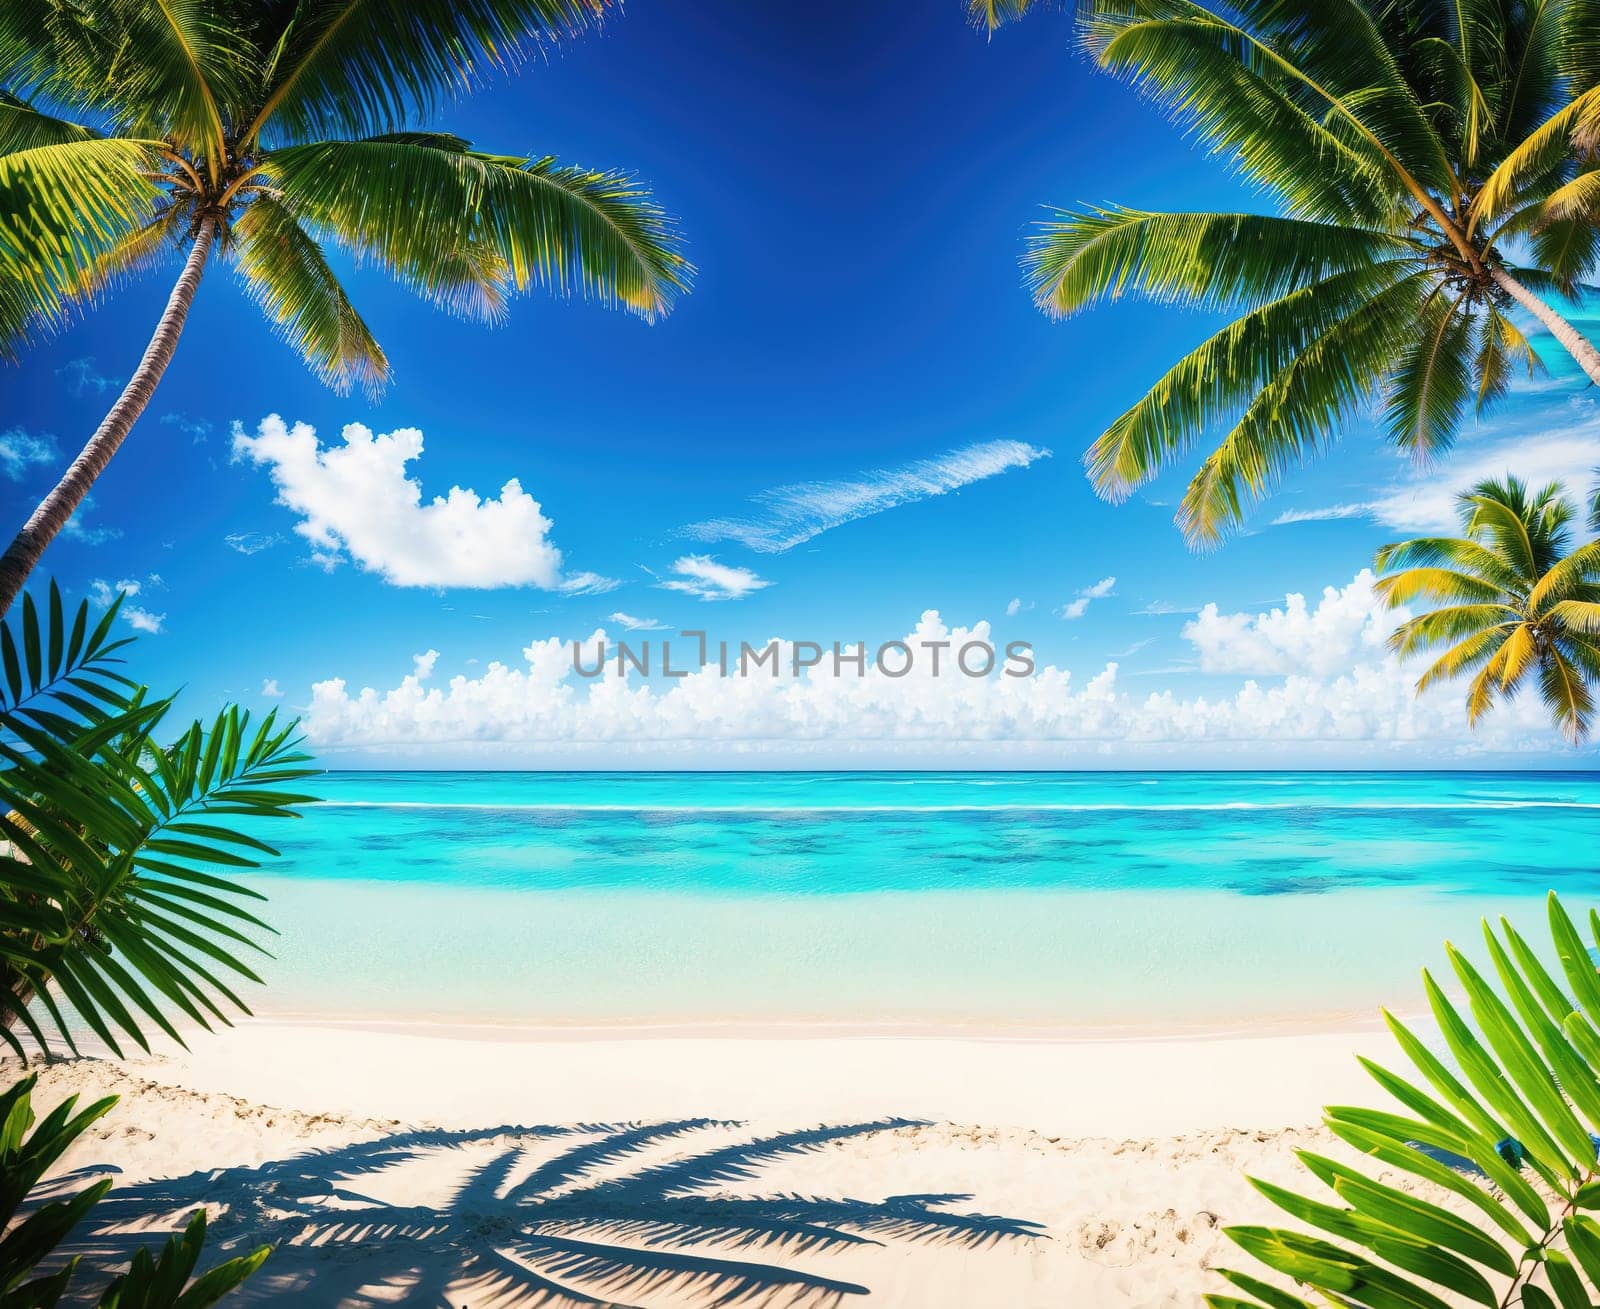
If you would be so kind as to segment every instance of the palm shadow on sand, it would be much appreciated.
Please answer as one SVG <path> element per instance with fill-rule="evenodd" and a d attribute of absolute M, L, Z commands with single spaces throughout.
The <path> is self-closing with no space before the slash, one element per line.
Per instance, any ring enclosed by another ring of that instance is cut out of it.
<path fill-rule="evenodd" d="M 235 1302 L 333 1306 L 415 1305 L 473 1309 L 770 1305 L 825 1309 L 871 1288 L 811 1273 L 798 1266 L 806 1255 L 892 1241 L 952 1243 L 969 1248 L 1043 1235 L 1038 1223 L 951 1210 L 966 1194 L 906 1195 L 871 1201 L 752 1191 L 766 1167 L 846 1140 L 914 1125 L 899 1118 L 726 1141 L 732 1122 L 694 1119 L 645 1124 L 413 1131 L 265 1163 L 116 1188 L 98 1205 L 71 1251 L 87 1263 L 115 1267 L 203 1203 L 212 1209 L 207 1263 L 265 1241 L 278 1249 Z M 400 1203 L 389 1194 L 402 1171 L 418 1169 L 409 1192 L 430 1191 L 430 1204 Z M 56 1183 L 62 1192 L 81 1185 L 87 1168 Z"/>

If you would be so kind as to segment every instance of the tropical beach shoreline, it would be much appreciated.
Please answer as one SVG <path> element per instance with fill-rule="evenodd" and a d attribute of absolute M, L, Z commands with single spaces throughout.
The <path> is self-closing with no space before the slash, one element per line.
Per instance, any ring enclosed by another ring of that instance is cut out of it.
<path fill-rule="evenodd" d="M 428 1278 L 467 1268 L 470 1239 L 451 1235 L 474 1168 L 515 1151 L 542 1159 L 573 1135 L 584 1149 L 647 1124 L 678 1123 L 672 1133 L 552 1188 L 552 1203 L 605 1179 L 797 1133 L 808 1142 L 694 1182 L 690 1199 L 789 1196 L 862 1207 L 862 1218 L 837 1224 L 868 1242 L 766 1244 L 731 1233 L 667 1246 L 759 1268 L 768 1285 L 751 1303 L 832 1304 L 859 1294 L 810 1285 L 806 1278 L 869 1290 L 874 1304 L 932 1306 L 1097 1304 L 1187 1306 L 1218 1284 L 1207 1270 L 1231 1249 L 1220 1227 L 1269 1216 L 1243 1172 L 1292 1180 L 1295 1149 L 1332 1142 L 1315 1125 L 1323 1102 L 1369 1100 L 1374 1091 L 1352 1052 L 1382 1053 L 1388 1040 L 1370 1028 L 1268 1034 L 1077 1039 L 771 1033 L 763 1037 L 518 1032 L 254 1020 L 181 1050 L 118 1062 L 93 1058 L 39 1066 L 41 1104 L 67 1093 L 120 1095 L 121 1102 L 53 1170 L 78 1186 L 91 1174 L 115 1169 L 118 1224 L 87 1237 L 82 1254 L 112 1256 L 118 1232 L 161 1230 L 203 1202 L 220 1252 L 271 1238 L 285 1242 L 240 1303 L 295 1293 L 308 1304 L 405 1302 Z M 700 1304 L 688 1274 L 632 1285 L 625 1271 L 554 1277 L 591 1301 L 465 1279 L 448 1289 L 449 1304 Z M 986 1216 L 977 1236 L 919 1235 L 892 1215 L 926 1203 L 939 1213 Z M 611 1229 L 603 1211 L 562 1228 L 592 1245 L 651 1246 L 638 1232 Z M 515 1259 L 517 1206 L 490 1194 L 477 1218 Z M 396 1246 L 378 1219 L 397 1213 L 417 1232 L 447 1232 Z M 373 1208 L 372 1239 L 350 1242 Z M 668 1210 L 684 1196 L 655 1197 Z"/>
<path fill-rule="evenodd" d="M 1056 1135 L 1132 1136 L 1226 1127 L 1282 1126 L 1315 1121 L 1323 1104 L 1375 1093 L 1353 1054 L 1383 1054 L 1393 1045 L 1372 1023 L 1259 1034 L 1187 1033 L 1054 1037 L 974 1030 L 893 1034 L 793 1027 L 736 1035 L 639 1029 L 508 1028 L 346 1021 L 250 1021 L 213 1035 L 195 1034 L 188 1051 L 157 1045 L 158 1054 L 125 1060 L 130 1073 L 201 1093 L 225 1095 L 302 1112 L 390 1118 L 460 1126 L 496 1121 L 562 1122 L 708 1116 L 772 1124 L 892 1115 L 1032 1129 Z"/>

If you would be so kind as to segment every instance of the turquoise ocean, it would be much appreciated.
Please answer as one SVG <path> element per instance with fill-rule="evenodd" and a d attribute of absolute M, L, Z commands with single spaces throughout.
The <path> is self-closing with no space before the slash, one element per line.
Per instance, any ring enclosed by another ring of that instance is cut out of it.
<path fill-rule="evenodd" d="M 1479 917 L 1504 913 L 1537 933 L 1551 887 L 1575 909 L 1600 904 L 1600 773 L 699 773 L 342 772 L 321 777 L 314 788 L 324 799 L 301 821 L 270 826 L 283 858 L 253 883 L 269 897 L 263 914 L 279 931 L 257 1008 L 264 1014 L 459 1024 L 700 1027 L 757 1026 L 999 1027 L 1024 1032 L 1220 1029 L 1365 1017 L 1380 1003 L 1415 1008 L 1420 965 L 1439 963 L 1442 939 L 1475 942 Z"/>

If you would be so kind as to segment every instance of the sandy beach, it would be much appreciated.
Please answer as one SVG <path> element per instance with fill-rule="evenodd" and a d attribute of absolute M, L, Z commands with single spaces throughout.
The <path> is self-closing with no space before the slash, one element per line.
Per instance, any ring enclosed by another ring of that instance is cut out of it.
<path fill-rule="evenodd" d="M 1385 1050 L 1387 1039 L 1371 1030 L 1108 1040 L 776 1034 L 739 1037 L 315 1026 L 256 1020 L 177 1052 L 120 1062 L 91 1058 L 40 1068 L 40 1105 L 72 1092 L 122 1100 L 54 1170 L 59 1187 L 111 1170 L 118 1179 L 77 1252 L 112 1264 L 202 1203 L 210 1210 L 215 1251 L 274 1241 L 280 1248 L 236 1302 L 318 1305 L 578 1306 L 582 1305 L 1189 1306 L 1220 1285 L 1208 1269 L 1233 1255 L 1221 1226 L 1271 1214 L 1243 1177 L 1293 1178 L 1295 1149 L 1331 1143 L 1315 1126 L 1321 1104 L 1374 1098 L 1351 1052 Z"/>

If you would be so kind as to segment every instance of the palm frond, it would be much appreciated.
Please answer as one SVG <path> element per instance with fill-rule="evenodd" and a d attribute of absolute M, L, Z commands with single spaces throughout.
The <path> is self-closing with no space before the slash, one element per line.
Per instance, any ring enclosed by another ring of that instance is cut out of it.
<path fill-rule="evenodd" d="M 180 240 L 187 235 L 186 213 L 178 207 L 168 206 L 158 210 L 155 217 L 101 254 L 82 272 L 78 294 L 83 299 L 90 299 L 115 286 L 130 282 L 177 254 Z"/>
<path fill-rule="evenodd" d="M 1380 222 L 1390 214 L 1393 197 L 1404 191 L 1421 198 L 1429 184 L 1448 193 L 1456 183 L 1439 139 L 1383 49 L 1366 8 L 1349 0 L 1286 9 L 1269 3 L 1238 4 L 1239 21 L 1190 0 L 1119 0 L 1094 4 L 1085 25 L 1087 43 L 1104 68 L 1130 76 L 1162 102 L 1175 108 L 1205 136 L 1233 152 L 1242 168 L 1275 190 L 1290 181 L 1289 203 L 1326 206 L 1332 185 L 1344 189 L 1343 215 L 1359 222 Z M 1268 86 L 1323 130 L 1320 137 L 1293 129 L 1292 120 L 1258 91 Z M 1315 167 L 1329 175 L 1319 184 L 1304 177 Z M 1296 148 L 1310 152 L 1298 162 L 1292 157 Z"/>
<path fill-rule="evenodd" d="M 1542 700 L 1570 743 L 1577 746 L 1587 739 L 1592 724 L 1594 708 L 1593 694 L 1582 671 L 1573 665 L 1558 646 L 1548 651 L 1539 664 L 1539 686 Z"/>
<path fill-rule="evenodd" d="M 1216 544 L 1225 531 L 1241 522 L 1248 505 L 1265 493 L 1290 466 L 1320 451 L 1336 436 L 1342 423 L 1364 408 L 1382 384 L 1397 353 L 1411 340 L 1424 285 L 1413 276 L 1372 297 L 1365 305 L 1318 337 L 1264 387 L 1214 452 L 1207 457 L 1185 491 L 1176 521 L 1191 543 Z"/>
<path fill-rule="evenodd" d="M 1304 1151 L 1299 1158 L 1323 1189 L 1314 1196 L 1252 1179 L 1258 1190 L 1293 1219 L 1316 1232 L 1261 1226 L 1229 1228 L 1227 1234 L 1246 1252 L 1320 1302 L 1436 1309 L 1459 1302 L 1571 1308 L 1590 1305 L 1600 1287 L 1600 1227 L 1588 1213 L 1597 1181 L 1593 1132 L 1600 1127 L 1600 979 L 1577 929 L 1552 892 L 1547 903 L 1557 976 L 1506 919 L 1482 926 L 1490 967 L 1483 970 L 1447 942 L 1446 955 L 1466 1003 L 1464 1013 L 1427 970 L 1423 975 L 1426 995 L 1453 1069 L 1404 1023 L 1385 1013 L 1390 1031 L 1415 1071 L 1405 1076 L 1371 1060 L 1361 1061 L 1400 1112 L 1339 1105 L 1326 1110 L 1325 1124 L 1356 1156 L 1405 1175 L 1399 1185 L 1375 1176 L 1375 1170 Z M 1274 1309 L 1312 1303 L 1241 1271 L 1222 1274 L 1249 1298 L 1210 1294 L 1207 1304 L 1230 1309 Z M 1600 918 L 1590 912 L 1590 930 L 1600 943 Z M 1441 1161 L 1440 1154 L 1463 1160 L 1460 1171 Z"/>
<path fill-rule="evenodd" d="M 97 139 L 50 145 L 0 155 L 0 287 L 0 351 L 11 352 L 31 333 L 60 325 L 81 290 L 83 271 L 153 217 L 158 192 L 144 174 L 152 166 L 154 143 L 117 139 Z"/>
<path fill-rule="evenodd" d="M 1589 169 L 1552 191 L 1542 202 L 1543 217 L 1556 220 L 1587 219 L 1592 223 L 1600 212 L 1600 169 Z"/>
<path fill-rule="evenodd" d="M 1534 259 L 1549 276 L 1562 295 L 1570 298 L 1576 296 L 1585 280 L 1593 276 L 1600 263 L 1600 230 L 1591 214 L 1564 218 L 1551 218 L 1541 223 L 1528 238 Z"/>
<path fill-rule="evenodd" d="M 118 43 L 117 98 L 120 122 L 132 132 L 167 137 L 202 159 L 215 176 L 227 157 L 227 105 L 243 102 L 254 73 L 252 51 L 235 25 L 204 0 L 148 0 L 142 3 L 123 1 L 105 6 L 105 13 L 115 20 Z"/>
<path fill-rule="evenodd" d="M 1476 411 L 1481 413 L 1487 404 L 1504 396 L 1509 388 L 1512 374 L 1519 366 L 1530 380 L 1546 371 L 1544 363 L 1525 335 L 1510 318 L 1491 305 L 1483 313 L 1478 326 L 1478 351 L 1473 365 L 1478 379 L 1475 402 Z"/>
<path fill-rule="evenodd" d="M 1001 26 L 1024 18 L 1034 8 L 1035 0 L 966 0 L 969 21 L 979 30 L 991 34 Z"/>
<path fill-rule="evenodd" d="M 1600 602 L 1568 599 L 1559 601 L 1550 607 L 1548 616 L 1561 623 L 1566 630 L 1588 635 L 1600 635 Z"/>
<path fill-rule="evenodd" d="M 1424 670 L 1415 683 L 1415 690 L 1420 694 L 1442 680 L 1452 680 L 1480 667 L 1487 661 L 1498 657 L 1512 624 L 1501 623 L 1463 637 L 1440 655 Z M 1392 648 L 1397 643 L 1391 640 Z"/>
<path fill-rule="evenodd" d="M 371 395 L 380 390 L 388 375 L 388 360 L 347 295 L 316 242 L 304 232 L 286 207 L 266 195 L 252 202 L 233 224 L 233 246 L 239 271 L 250 292 L 282 334 L 322 381 L 343 395 L 358 380 Z"/>
<path fill-rule="evenodd" d="M 1515 693 L 1524 678 L 1540 661 L 1540 653 L 1537 640 L 1529 623 L 1518 623 L 1510 632 L 1501 648 L 1499 682 L 1501 692 L 1510 695 Z"/>
<path fill-rule="evenodd" d="M 1465 294 L 1451 300 L 1437 294 L 1427 301 L 1411 336 L 1399 350 L 1386 382 L 1385 420 L 1392 438 L 1400 448 L 1425 458 L 1450 447 L 1474 392 L 1470 366 L 1473 321 L 1464 310 Z"/>
<path fill-rule="evenodd" d="M 1521 613 L 1505 604 L 1507 594 L 1495 581 L 1452 569 L 1425 566 L 1408 569 L 1379 578 L 1374 585 L 1374 593 L 1392 608 L 1420 600 L 1450 603 L 1489 604 Z"/>
<path fill-rule="evenodd" d="M 0 88 L 0 155 L 43 146 L 93 139 L 101 134 L 86 127 L 43 113 L 23 99 Z"/>
<path fill-rule="evenodd" d="M 1243 213 L 1156 213 L 1118 208 L 1101 208 L 1059 213 L 1030 239 L 1023 265 L 1038 306 L 1054 316 L 1065 317 L 1104 299 L 1132 295 L 1158 302 L 1183 302 L 1207 308 L 1254 308 L 1340 273 L 1365 269 L 1415 253 L 1407 239 L 1347 226 Z"/>
<path fill-rule="evenodd" d="M 1403 265 L 1379 263 L 1336 274 L 1322 281 L 1299 287 L 1235 320 L 1179 360 L 1136 404 L 1122 414 L 1093 444 L 1084 459 L 1097 492 L 1111 499 L 1123 498 L 1219 423 L 1233 423 L 1251 400 L 1318 339 L 1404 275 Z"/>
<path fill-rule="evenodd" d="M 259 981 L 240 951 L 261 951 L 260 934 L 270 929 L 242 905 L 261 896 L 233 879 L 274 851 L 233 821 L 290 817 L 309 799 L 293 788 L 311 774 L 292 725 L 268 715 L 258 726 L 236 708 L 225 709 L 210 725 L 193 724 L 169 747 L 154 741 L 170 709 L 114 670 L 123 643 L 109 639 L 115 606 L 91 627 L 85 603 L 69 621 L 54 587 L 45 618 L 25 595 L 19 631 L 0 623 L 0 653 L 5 689 L 0 705 L 0 949 L 2 1039 L 17 1047 L 8 1025 L 19 1021 L 42 1046 L 46 1038 L 26 1006 L 36 999 L 74 1049 L 74 1037 L 52 993 L 57 993 L 101 1040 L 120 1054 L 119 1034 L 146 1049 L 145 1021 L 182 1042 L 169 1014 L 175 1009 L 202 1027 L 229 1020 L 224 1004 L 247 1012 L 229 977 Z"/>
<path fill-rule="evenodd" d="M 1539 579 L 1528 595 L 1528 607 L 1536 613 L 1549 609 L 1555 603 L 1578 596 L 1579 592 L 1600 578 L 1600 541 L 1588 543 L 1574 550 L 1552 565 Z"/>
<path fill-rule="evenodd" d="M 1484 181 L 1473 200 L 1470 211 L 1471 220 L 1476 224 L 1492 218 L 1510 207 L 1528 179 L 1547 172 L 1552 165 L 1570 154 L 1574 136 L 1600 117 L 1600 86 L 1588 90 L 1560 107 L 1510 149 Z"/>
<path fill-rule="evenodd" d="M 1133 24 L 1100 3 L 1085 26 L 1085 43 L 1102 67 L 1128 77 L 1135 87 L 1160 103 L 1181 108 L 1201 137 L 1214 145 L 1252 178 L 1281 196 L 1290 212 L 1300 217 L 1378 225 L 1387 221 L 1398 186 L 1386 173 L 1381 157 L 1360 141 L 1353 143 L 1329 128 L 1321 109 L 1305 105 L 1265 67 L 1240 50 L 1226 30 L 1202 18 Z"/>
<path fill-rule="evenodd" d="M 247 144 L 266 134 L 269 144 L 286 139 L 368 135 L 402 129 L 410 120 L 431 114 L 444 101 L 469 91 L 493 71 L 517 67 L 545 42 L 575 35 L 601 18 L 607 0 L 411 0 L 401 12 L 382 0 L 308 0 L 296 6 L 272 51 L 263 103 L 241 135 Z"/>
<path fill-rule="evenodd" d="M 1404 657 L 1424 648 L 1451 642 L 1458 642 L 1471 635 L 1492 630 L 1499 632 L 1503 639 L 1511 625 L 1521 625 L 1521 615 L 1515 608 L 1502 604 L 1467 603 L 1447 606 L 1418 615 L 1401 624 L 1390 636 L 1388 643 L 1390 650 Z"/>
<path fill-rule="evenodd" d="M 496 276 L 503 261 L 505 278 L 519 291 L 534 284 L 630 309 L 650 321 L 668 312 L 676 295 L 688 289 L 693 270 L 681 252 L 678 230 L 643 187 L 625 176 L 559 165 L 549 158 L 533 160 L 440 148 L 406 140 L 326 141 L 273 152 L 265 168 L 285 201 L 301 220 L 324 228 L 355 252 L 374 257 L 422 287 L 459 288 L 464 259 L 492 252 Z"/>
<path fill-rule="evenodd" d="M 1445 566 L 1467 573 L 1493 584 L 1508 597 L 1525 597 L 1530 585 L 1529 579 L 1505 559 L 1479 541 L 1460 537 L 1425 537 L 1384 545 L 1375 554 L 1375 565 L 1381 573 L 1403 568 Z"/>

